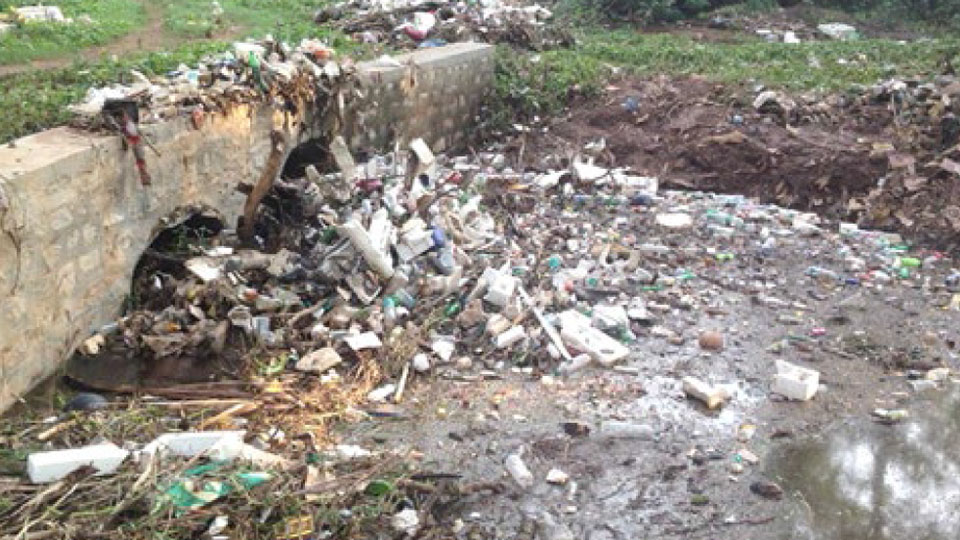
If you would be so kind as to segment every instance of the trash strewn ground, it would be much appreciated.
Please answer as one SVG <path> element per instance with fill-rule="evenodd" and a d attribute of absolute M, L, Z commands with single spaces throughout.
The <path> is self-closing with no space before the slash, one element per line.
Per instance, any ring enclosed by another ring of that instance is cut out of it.
<path fill-rule="evenodd" d="M 435 155 L 423 141 L 360 162 L 335 138 L 330 160 L 306 167 L 304 178 L 282 178 L 269 187 L 252 220 L 235 229 L 203 211 L 172 221 L 143 257 L 125 316 L 84 341 L 65 373 L 85 389 L 50 418 L 21 414 L 3 423 L 3 533 L 145 537 L 157 534 L 244 538 L 355 538 L 411 536 L 481 538 L 741 537 L 744 530 L 772 536 L 790 528 L 781 509 L 802 503 L 763 467 L 781 441 L 813 435 L 841 415 L 901 426 L 916 393 L 949 385 L 956 366 L 956 315 L 960 307 L 960 276 L 947 254 L 909 245 L 902 237 L 730 195 L 663 190 L 664 178 L 605 166 L 610 143 L 591 139 L 560 164 L 557 154 L 533 153 L 538 169 L 518 173 L 502 145 L 468 156 Z"/>
<path fill-rule="evenodd" d="M 517 48 L 538 51 L 574 45 L 574 39 L 570 28 L 564 23 L 554 20 L 551 10 L 538 4 L 495 0 L 485 0 L 477 3 L 449 2 L 371 2 L 363 1 L 345 2 L 321 9 L 316 16 L 317 24 L 330 24 L 358 41 L 369 44 L 385 44 L 396 49 L 435 47 L 454 42 L 473 41 L 508 44 Z"/>
<path fill-rule="evenodd" d="M 901 232 L 910 238 L 955 251 L 960 224 L 960 202 L 953 187 L 960 176 L 960 83 L 954 75 L 944 75 L 928 80 L 890 80 L 843 94 L 789 94 L 760 87 L 732 88 L 696 78 L 665 78 L 617 83 L 600 102 L 575 107 L 569 116 L 551 125 L 549 131 L 521 137 L 511 146 L 514 154 L 524 147 L 526 164 L 544 167 L 557 157 L 565 159 L 587 141 L 604 141 L 598 159 L 606 165 L 629 166 L 643 173 L 662 177 L 665 186 L 751 195 L 771 202 L 878 229 Z"/>

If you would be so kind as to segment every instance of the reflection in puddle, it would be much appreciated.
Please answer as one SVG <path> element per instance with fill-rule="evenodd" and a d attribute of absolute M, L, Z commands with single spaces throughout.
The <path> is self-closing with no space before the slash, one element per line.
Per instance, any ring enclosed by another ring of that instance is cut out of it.
<path fill-rule="evenodd" d="M 916 402 L 911 408 L 912 418 L 898 425 L 886 426 L 863 420 L 844 425 L 828 433 L 822 439 L 796 444 L 772 455 L 770 476 L 779 478 L 788 494 L 799 492 L 810 508 L 796 510 L 792 518 L 797 523 L 793 537 L 822 540 L 935 540 L 960 538 L 960 390 L 953 389 L 924 402 Z"/>

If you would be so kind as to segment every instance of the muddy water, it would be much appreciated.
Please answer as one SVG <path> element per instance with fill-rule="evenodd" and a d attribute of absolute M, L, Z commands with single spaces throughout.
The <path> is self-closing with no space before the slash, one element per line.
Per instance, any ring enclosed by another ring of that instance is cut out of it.
<path fill-rule="evenodd" d="M 803 442 L 771 454 L 771 477 L 779 478 L 787 494 L 800 502 L 791 507 L 792 537 L 814 540 L 882 540 L 907 539 L 946 540 L 960 538 L 960 389 L 955 386 L 950 390 L 930 396 L 910 406 L 912 418 L 900 424 L 888 426 L 859 419 L 845 423 L 819 439 Z"/>

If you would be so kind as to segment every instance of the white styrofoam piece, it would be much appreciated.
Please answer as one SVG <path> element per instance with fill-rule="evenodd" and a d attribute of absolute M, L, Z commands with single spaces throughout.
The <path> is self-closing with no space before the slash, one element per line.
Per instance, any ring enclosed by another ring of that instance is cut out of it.
<path fill-rule="evenodd" d="M 811 399 L 817 391 L 819 386 L 819 371 L 806 368 L 781 360 L 776 361 L 777 374 L 774 376 L 771 391 L 784 396 L 789 399 L 805 401 Z"/>
<path fill-rule="evenodd" d="M 374 348 L 380 348 L 382 343 L 378 335 L 373 331 L 357 334 L 352 334 L 344 338 L 344 341 L 355 351 Z"/>
<path fill-rule="evenodd" d="M 432 248 L 434 244 L 431 231 L 423 229 L 418 230 L 413 230 L 403 233 L 401 242 L 397 246 L 397 252 L 403 262 L 407 262 Z"/>
<path fill-rule="evenodd" d="M 603 366 L 610 366 L 628 356 L 629 352 L 628 348 L 601 331 L 587 326 L 567 326 L 561 332 L 561 336 L 565 343 L 573 348 L 586 353 Z"/>
<path fill-rule="evenodd" d="M 86 466 L 91 466 L 98 470 L 97 477 L 113 473 L 129 455 L 128 451 L 120 448 L 111 442 L 77 448 L 34 453 L 29 455 L 27 459 L 27 472 L 31 482 L 37 484 L 54 482 L 63 478 L 80 468 Z"/>
<path fill-rule="evenodd" d="M 193 457 L 207 451 L 216 444 L 225 439 L 235 439 L 241 442 L 247 431 L 242 430 L 232 431 L 209 431 L 174 433 L 164 433 L 145 446 L 142 450 L 142 454 L 149 456 L 158 453 L 182 457 Z"/>
<path fill-rule="evenodd" d="M 517 286 L 518 280 L 512 276 L 500 274 L 490 283 L 488 291 L 484 298 L 488 302 L 497 306 L 502 307 L 506 306 L 513 296 Z"/>

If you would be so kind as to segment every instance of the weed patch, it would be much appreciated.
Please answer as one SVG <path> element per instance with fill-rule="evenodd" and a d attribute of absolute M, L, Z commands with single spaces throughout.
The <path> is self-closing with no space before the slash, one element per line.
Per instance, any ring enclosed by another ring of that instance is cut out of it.
<path fill-rule="evenodd" d="M 104 44 L 128 33 L 144 24 L 146 15 L 143 5 L 135 0 L 62 0 L 57 2 L 65 17 L 75 19 L 71 24 L 51 22 L 26 22 L 5 33 L 0 35 L 0 64 L 12 64 L 69 53 L 81 48 Z M 25 1 L 12 2 L 12 6 L 36 4 L 36 1 Z"/>

